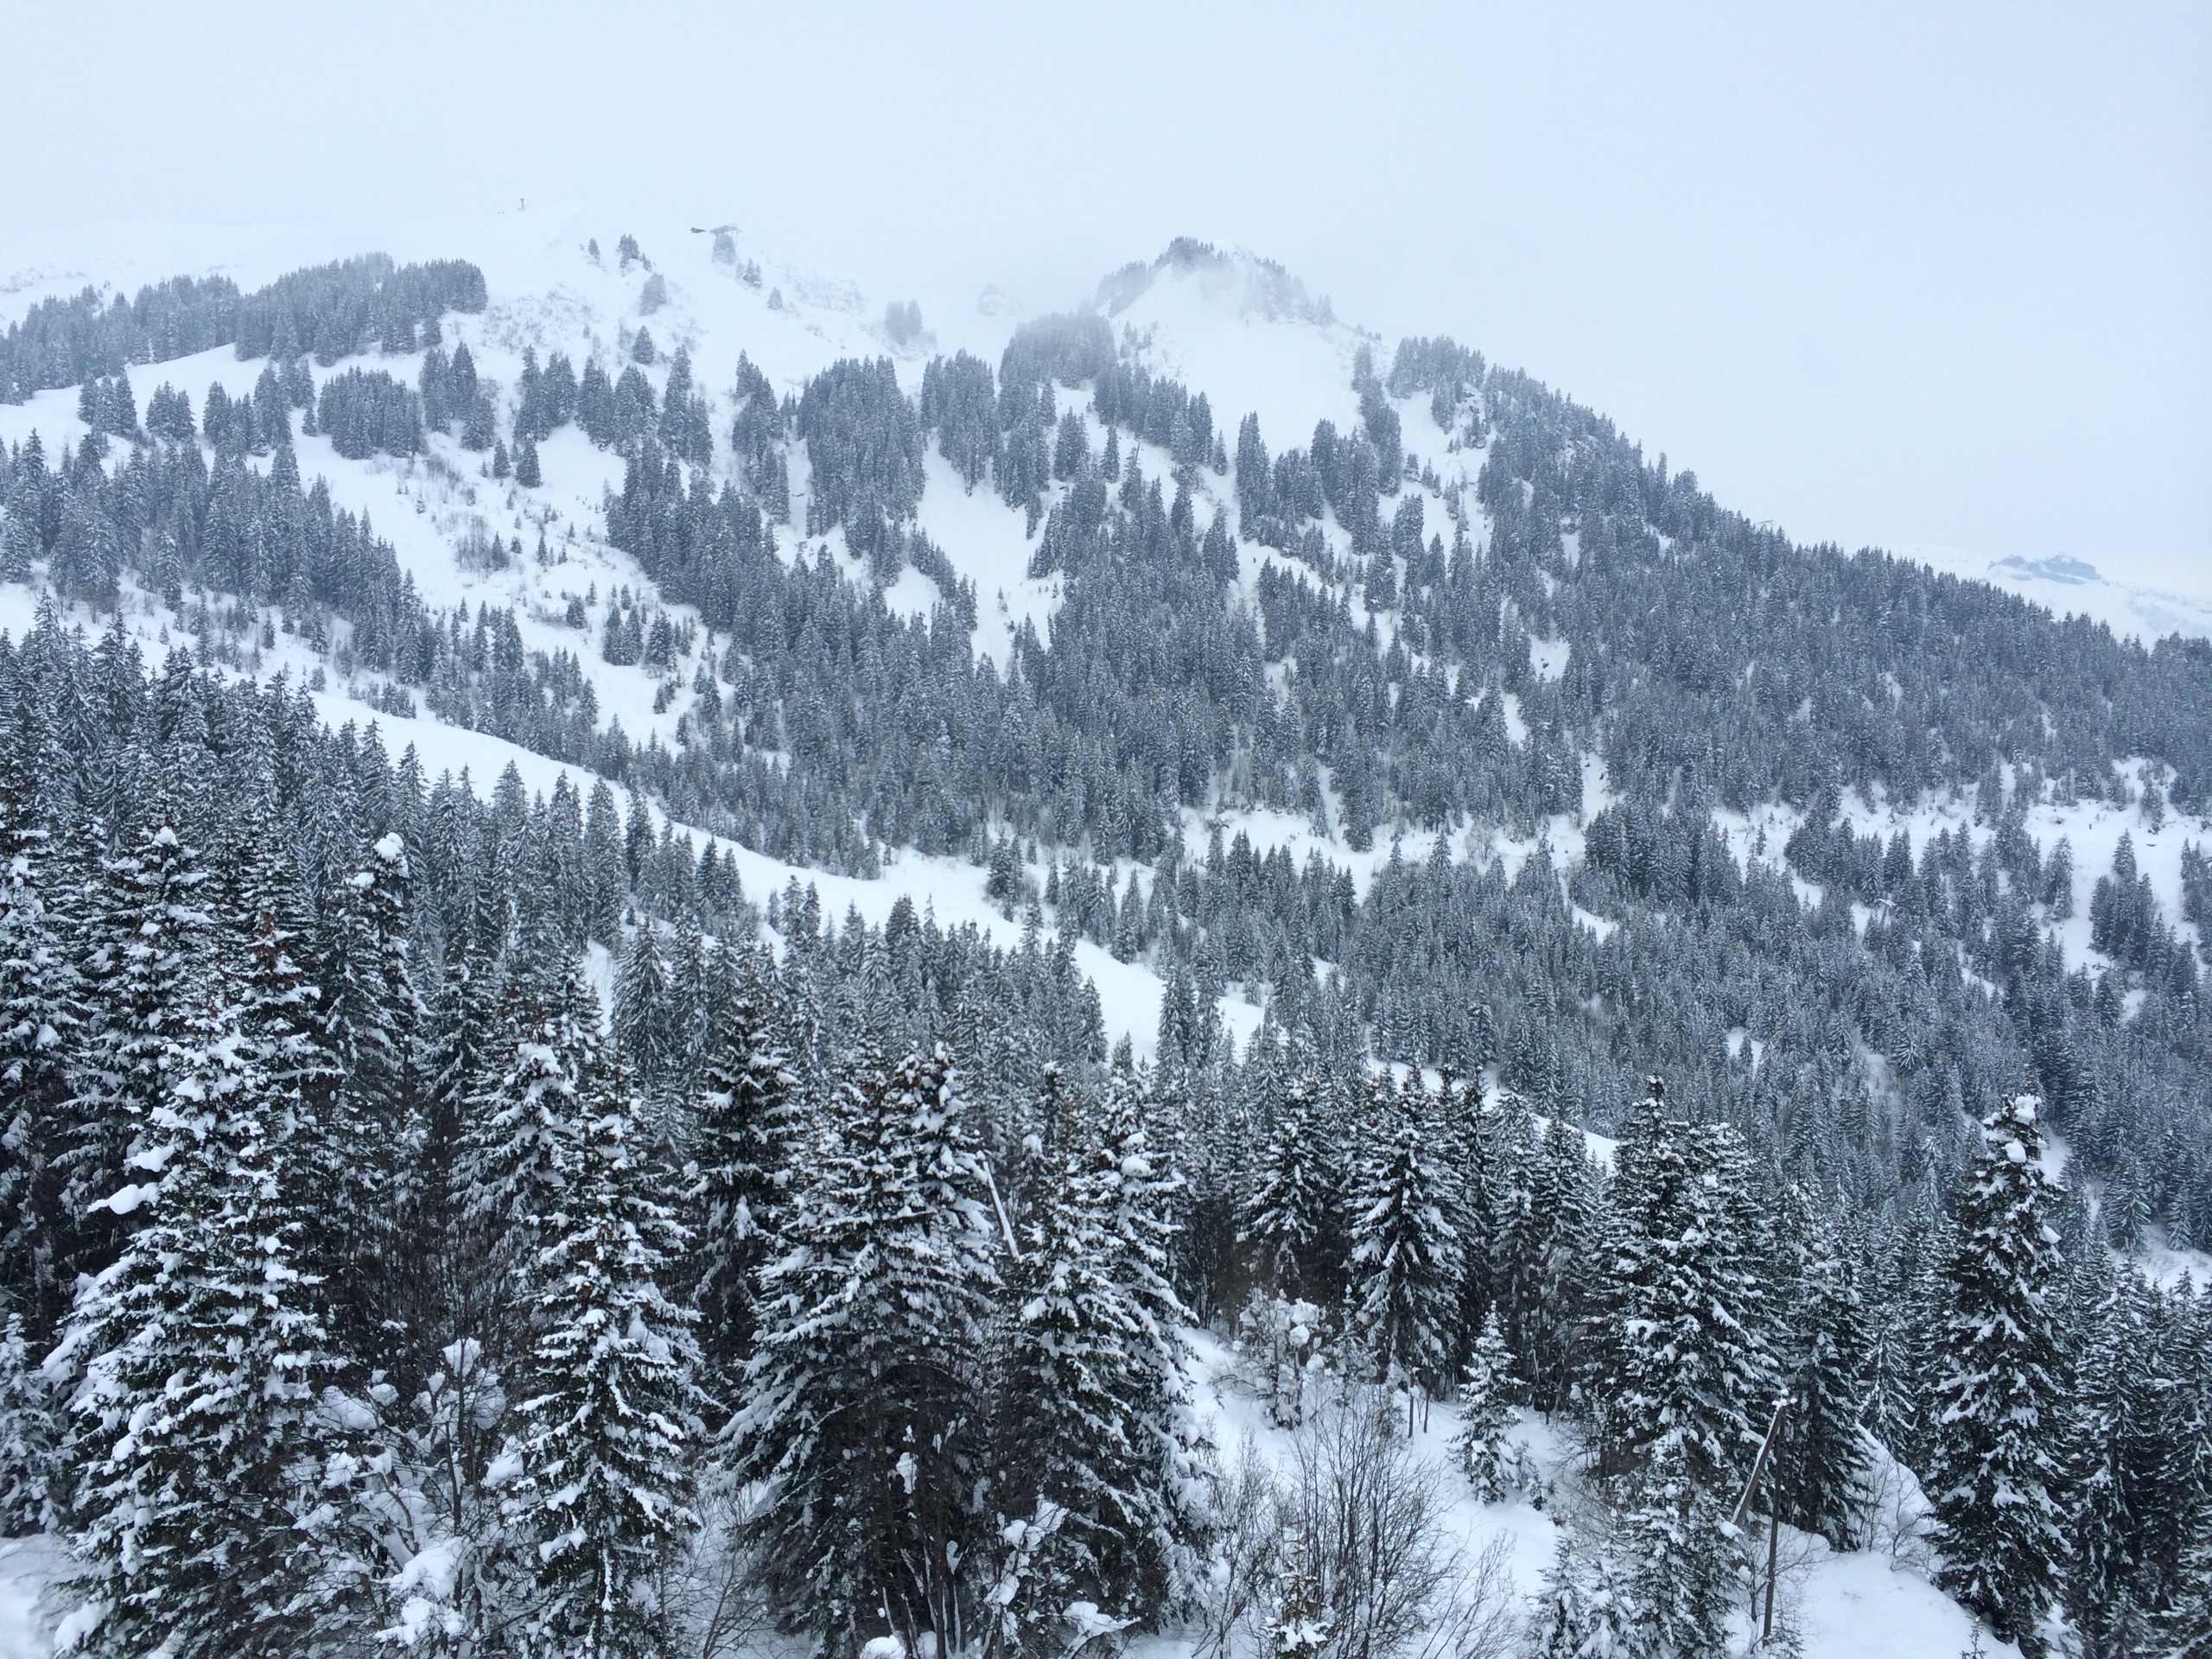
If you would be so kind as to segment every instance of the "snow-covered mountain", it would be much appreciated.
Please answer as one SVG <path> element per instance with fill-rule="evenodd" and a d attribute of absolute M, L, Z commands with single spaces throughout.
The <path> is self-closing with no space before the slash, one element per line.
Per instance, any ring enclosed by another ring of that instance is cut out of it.
<path fill-rule="evenodd" d="M 912 395 L 931 356 L 964 348 L 995 360 L 1024 315 L 995 289 L 910 334 L 887 327 L 884 308 L 901 302 L 756 250 L 741 234 L 675 225 L 640 238 L 645 257 L 625 263 L 595 226 L 557 213 L 514 213 L 484 221 L 385 228 L 381 239 L 399 258 L 463 245 L 484 270 L 491 302 L 481 314 L 447 319 L 448 346 L 466 345 L 498 395 L 512 401 L 526 351 L 626 362 L 640 329 L 658 342 L 657 385 L 682 349 L 721 439 L 715 467 L 728 470 L 728 389 L 744 354 L 788 397 L 839 359 L 887 356 Z M 604 499 L 622 486 L 623 459 L 568 425 L 539 446 L 541 485 L 491 480 L 489 458 L 435 432 L 421 456 L 346 459 L 323 437 L 294 438 L 302 477 L 327 480 L 334 503 L 372 523 L 429 607 L 507 607 L 530 649 L 575 649 L 601 709 L 635 740 L 676 743 L 690 697 L 679 675 L 606 664 L 593 647 L 613 590 L 655 591 L 636 561 L 607 544 Z M 1250 410 L 1266 432 L 1300 437 L 1326 419 L 1349 432 L 1360 423 L 1352 368 L 1363 348 L 1387 361 L 1387 342 L 1341 319 L 1281 266 L 1251 256 L 1184 245 L 1110 275 L 1079 302 L 1110 321 L 1127 358 L 1208 395 L 1221 428 Z M 91 237 L 81 257 L 7 273 L 0 289 L 15 309 L 92 287 L 111 296 L 178 272 L 231 276 L 245 286 L 354 250 L 359 230 L 242 231 L 188 226 L 130 228 Z M 932 448 L 916 521 L 979 595 L 972 648 L 1004 669 L 1022 623 L 1048 631 L 1062 583 L 1028 574 L 1034 538 L 1020 510 L 970 488 Z M 533 789 L 549 789 L 558 767 L 520 747 L 435 721 L 352 708 L 379 687 L 374 674 L 340 675 L 327 658 L 287 637 L 261 653 L 261 672 L 324 677 L 316 696 L 331 719 L 380 720 L 392 747 L 416 743 L 430 770 L 467 767 L 481 785 L 513 763 Z M 2004 560 L 1972 571 L 1951 549 L 1904 550 L 2049 607 L 2146 637 L 2212 632 L 2212 612 L 2202 601 L 2112 583 L 2078 562 Z M 901 893 L 935 906 L 942 918 L 992 921 L 978 874 L 960 861 L 905 856 L 880 880 L 860 881 L 766 859 L 734 846 L 754 892 L 775 891 L 794 872 L 823 887 L 825 905 L 881 920 Z M 2145 844 L 2139 856 L 2169 915 L 2181 917 L 2180 847 L 2212 832 L 2187 815 L 2151 832 L 2092 805 L 2038 814 L 2030 830 L 2046 849 L 2068 836 L 2076 849 L 2072 955 L 2086 949 L 2088 893 L 2123 829 Z M 1432 512 L 1453 495 L 1482 541 L 1488 512 L 1472 497 L 1484 453 L 1438 429 L 1421 397 L 1394 398 L 1409 461 L 1433 473 Z M 1277 812 L 1186 813 L 1186 842 L 1200 853 L 1211 823 L 1303 858 L 1320 849 L 1361 879 L 1379 858 Z M 1158 978 L 1084 944 L 1084 968 L 1100 983 L 1112 1029 L 1148 1050 L 1158 1015 Z M 167 382 L 198 401 L 210 385 L 246 397 L 264 364 L 220 347 L 132 370 L 140 398 Z M 74 448 L 87 432 L 73 385 L 0 404 L 0 444 L 40 435 L 52 454 Z M 1929 802 L 1856 814 L 1861 834 L 1970 827 L 1971 805 Z M 558 562 L 486 569 L 462 555 L 473 540 L 521 536 L 527 551 L 545 537 Z M 931 578 L 909 565 L 882 594 L 893 610 L 925 619 L 943 597 Z M 1191 475 L 1199 519 L 1236 510 L 1233 481 L 1200 468 Z M 21 634 L 36 603 L 37 583 L 0 582 L 0 625 Z M 127 623 L 155 651 L 176 618 L 142 592 Z M 367 351 L 333 364 L 382 370 L 411 385 L 423 357 Z M 825 548 L 862 583 L 839 529 L 788 539 L 785 556 Z M 1287 568 L 1275 550 L 1244 546 L 1241 586 L 1249 600 L 1262 569 Z M 1501 834 L 1490 839 L 1510 871 L 1535 842 Z M 1579 823 L 1548 827 L 1553 854 L 1574 855 Z M 1770 856 L 1796 825 L 1785 808 L 1768 819 Z M 1564 645 L 1531 643 L 1548 677 L 1564 666 Z M 1599 766 L 1585 791 L 1591 813 L 1608 798 Z M 590 594 L 584 638 L 567 620 L 570 603 Z M 804 474 L 795 479 L 791 523 L 806 522 Z M 1435 838 L 1415 831 L 1398 842 L 1411 857 Z M 1147 458 L 1155 474 L 1173 466 L 1156 448 Z M 1240 1032 L 1257 1015 L 1226 1007 Z"/>
<path fill-rule="evenodd" d="M 749 902 L 815 888 L 822 916 L 885 931 L 917 912 L 1010 949 L 1049 931 L 1096 991 L 1104 1039 L 1160 1068 L 1264 1066 L 1287 1038 L 1446 1090 L 1454 1077 L 1598 1132 L 1619 1126 L 1641 1073 L 1663 1065 L 1697 1117 L 1744 1128 L 1771 1185 L 1817 1192 L 1869 1237 L 1912 1238 L 1974 1163 L 1974 1121 L 1998 1090 L 2040 1087 L 2078 1200 L 2068 1224 L 2177 1278 L 2212 1267 L 2212 1167 L 2197 968 L 2212 940 L 2210 709 L 2212 603 L 2128 589 L 2069 561 L 1956 568 L 1792 547 L 1741 524 L 1591 413 L 1447 340 L 1383 341 L 1263 258 L 1185 241 L 1046 312 L 989 289 L 961 302 L 863 292 L 719 226 L 604 225 L 524 210 L 483 222 L 387 228 L 376 245 L 397 261 L 464 258 L 482 272 L 484 302 L 315 357 L 308 408 L 267 412 L 276 359 L 220 344 L 128 365 L 132 431 L 88 379 L 0 401 L 0 438 L 23 482 L 1 498 L 0 632 L 22 642 L 47 614 L 133 639 L 156 670 L 178 645 L 228 677 L 305 688 L 317 715 L 491 798 L 510 767 L 529 797 L 594 789 L 734 869 Z M 389 617 L 299 583 L 281 594 L 211 587 L 142 516 L 106 593 L 77 576 L 86 467 L 122 501 L 165 386 L 199 416 L 192 465 L 296 480 L 389 550 L 437 662 L 377 645 Z M 1885 1449 L 1886 1531 L 1852 1551 L 1784 1528 L 1796 1637 L 1815 1659 L 1957 1653 L 1973 1622 L 1932 1586 L 1919 1484 Z M 0 279 L 0 315 L 188 276 L 260 285 L 364 251 L 358 232 L 139 227 Z M 1504 1537 L 1513 1581 L 1534 1594 L 1582 1474 L 1575 1433 L 1528 1412 L 1513 1431 L 1529 1482 L 1500 1503 L 1452 1499 L 1454 1534 Z M 1198 1421 L 1288 1469 L 1298 1445 L 1259 1405 L 1254 1363 L 1214 1332 L 1186 1357 Z M 467 653 L 507 627 L 582 735 L 536 748 L 492 701 L 498 672 Z M 532 431 L 532 388 L 556 359 L 611 389 L 636 376 L 652 394 L 617 437 L 563 406 Z M 333 429 L 331 388 L 358 371 L 415 412 L 414 436 L 365 442 Z M 782 657 L 700 576 L 716 559 L 791 607 Z M 434 401 L 465 347 L 486 424 Z M 214 387 L 263 426 L 235 446 L 207 428 Z M 0 1597 L 0 1639 L 38 1653 L 35 1617 Z M 25 1546 L 2 1559 L 32 1586 L 57 1569 Z M 675 930 L 638 888 L 622 927 Z M 841 366 L 880 362 L 897 397 L 877 396 Z M 620 966 L 600 942 L 591 968 L 611 1005 Z M 981 374 L 980 402 L 949 392 L 965 353 Z M 1450 1408 L 1422 1441 L 1444 1463 Z"/>

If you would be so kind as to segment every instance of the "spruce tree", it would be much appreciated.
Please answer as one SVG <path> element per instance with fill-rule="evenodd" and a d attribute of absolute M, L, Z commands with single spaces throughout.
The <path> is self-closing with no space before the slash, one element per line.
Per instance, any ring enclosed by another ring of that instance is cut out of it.
<path fill-rule="evenodd" d="M 1678 1442 L 1689 1481 L 1705 1489 L 1734 1488 L 1747 1468 L 1777 1390 L 1775 1368 L 1762 1331 L 1763 1297 L 1743 1235 L 1746 1173 L 1732 1132 L 1712 1126 L 1694 1129 L 1669 1119 L 1661 1081 L 1656 1077 L 1623 1127 L 1603 1243 L 1603 1329 L 1592 1382 L 1599 1395 L 1603 1458 L 1609 1473 L 1631 1471 L 1663 1442 Z"/>
<path fill-rule="evenodd" d="M 613 1038 L 626 1061 L 649 1088 L 658 1084 L 671 1068 L 672 1059 L 670 1007 L 672 976 L 652 923 L 640 919 L 614 988 Z"/>
<path fill-rule="evenodd" d="M 1948 1302 L 1933 1401 L 1937 1414 L 1929 1490 L 1942 1561 L 1938 1582 L 1991 1629 L 2031 1655 L 2043 1651 L 2038 1625 L 2056 1592 L 2067 1549 L 2061 1505 L 2065 1358 L 2054 1297 L 2063 1268 L 2054 1222 L 2059 1195 L 2044 1171 L 2039 1100 L 2023 1095 L 1993 1111 L 1982 1123 L 1982 1145 L 1957 1204 L 1955 1239 L 1944 1271 Z"/>
<path fill-rule="evenodd" d="M 1735 1565 L 1724 1498 L 1694 1472 L 1687 1438 L 1670 1434 L 1658 1444 L 1636 1486 L 1636 1497 L 1627 1517 L 1624 1544 L 1632 1566 L 1628 1589 L 1637 1639 L 1632 1652 L 1658 1659 L 1709 1659 L 1724 1652 L 1734 1591 Z"/>
<path fill-rule="evenodd" d="M 507 1505 L 507 1521 L 524 1543 L 534 1592 L 526 1620 L 531 1644 L 548 1653 L 639 1659 L 665 1652 L 667 1633 L 649 1592 L 671 1550 L 696 1525 L 690 1461 L 702 1438 L 693 1313 L 665 1295 L 660 1281 L 679 1263 L 687 1241 L 671 1208 L 655 1197 L 666 1178 L 644 1154 L 639 1102 L 617 1063 L 587 1069 L 572 1103 L 571 1147 L 559 1212 L 546 1219 L 543 1247 L 531 1266 L 533 1343 L 519 1378 L 518 1437 L 524 1474 Z"/>
<path fill-rule="evenodd" d="M 98 1274 L 114 1260 L 136 1222 L 137 1205 L 154 1187 L 138 1158 L 168 1138 L 151 1127 L 153 1114 L 167 1103 L 170 1072 L 178 1057 L 171 1035 L 195 985 L 212 966 L 214 931 L 203 868 L 170 822 L 149 826 L 129 849 L 102 860 L 78 960 L 86 1001 L 85 1028 L 69 1057 L 77 1121 L 65 1153 L 62 1202 L 72 1225 L 71 1274 Z"/>
<path fill-rule="evenodd" d="M 308 1217 L 315 1199 L 294 1158 L 298 1097 L 273 1081 L 291 1067 L 282 1015 L 257 1013 L 251 992 L 205 982 L 171 1008 L 162 1037 L 162 1096 L 149 1114 L 134 1173 L 158 1174 L 156 1192 L 133 1182 L 107 1200 L 118 1211 L 151 1210 L 113 1266 L 81 1286 L 63 1345 L 64 1362 L 82 1363 L 66 1460 L 75 1474 L 73 1542 L 106 1611 L 93 1639 L 95 1650 L 115 1655 L 294 1655 L 338 1637 L 346 1601 L 359 1589 L 359 1567 L 341 1547 L 324 1477 L 351 1437 L 346 1418 L 325 1414 L 321 1395 L 340 1375 L 318 1307 L 321 1287 L 302 1264 Z M 265 930 L 256 948 L 275 954 Z"/>
<path fill-rule="evenodd" d="M 1506 1493 L 1504 1435 L 1513 1423 L 1511 1361 L 1494 1307 L 1485 1317 L 1479 1335 L 1462 1373 L 1458 1405 L 1459 1427 L 1452 1440 L 1453 1452 L 1478 1499 L 1484 1503 L 1499 1503 Z"/>
<path fill-rule="evenodd" d="M 1356 1305 L 1355 1328 L 1368 1350 L 1379 1380 L 1414 1384 L 1434 1394 L 1450 1380 L 1451 1328 L 1462 1275 L 1459 1238 L 1448 1214 L 1455 1207 L 1453 1185 L 1434 1151 L 1439 1137 L 1429 1098 L 1423 1090 L 1397 1090 L 1381 1081 L 1370 1091 L 1371 1111 L 1364 1133 L 1370 1148 L 1361 1159 L 1353 1201 L 1351 1262 Z"/>
<path fill-rule="evenodd" d="M 398 1222 L 403 1293 L 425 1336 L 449 1337 L 455 1311 L 465 1299 L 462 1281 L 468 1266 L 461 1245 L 458 1172 L 474 1096 L 492 1038 L 486 969 L 469 932 L 460 931 L 448 936 L 436 984 L 414 1036 L 411 1068 L 419 1083 L 399 1152 L 393 1209 Z"/>
<path fill-rule="evenodd" d="M 560 980 L 550 985 L 541 977 L 518 980 L 503 1000 L 501 1025 L 509 1032 L 504 1057 L 471 1099 L 455 1173 L 454 1205 L 480 1294 L 473 1299 L 470 1325 L 459 1334 L 485 1341 L 496 1363 L 503 1365 L 527 1351 L 539 1262 L 555 1234 L 566 1198 L 587 1084 L 601 1065 L 600 1004 L 579 967 L 572 964 Z"/>
<path fill-rule="evenodd" d="M 79 1113 L 71 1102 L 68 1057 L 80 1035 L 79 981 L 68 949 L 71 918 L 48 898 L 54 860 L 47 834 L 30 822 L 30 789 L 7 757 L 0 754 L 0 1304 L 36 1347 L 48 1342 L 67 1306 L 68 1288 L 62 1269 L 69 1243 L 61 1187 L 68 1135 Z"/>
<path fill-rule="evenodd" d="M 1787 1311 L 1786 1385 L 1791 1398 L 1777 1475 L 1786 1521 L 1805 1530 L 1821 1534 L 1838 1548 L 1852 1548 L 1871 1459 L 1860 1422 L 1866 1398 L 1872 1343 L 1853 1263 L 1840 1249 L 1829 1219 L 1815 1209 L 1813 1195 L 1794 1189 L 1788 1201 L 1793 1224 L 1796 1274 Z"/>
<path fill-rule="evenodd" d="M 2173 1595 L 2155 1622 L 2156 1645 L 2152 1650 L 2161 1659 L 2212 1659 L 2212 1504 L 2200 1506 L 2189 1540 L 2179 1563 Z"/>
<path fill-rule="evenodd" d="M 58 1501 L 66 1498 L 67 1475 L 60 1462 L 61 1433 L 55 1409 L 55 1391 L 26 1337 L 22 1313 L 10 1311 L 0 1328 L 0 1537 L 19 1537 L 50 1529 L 59 1517 Z"/>
<path fill-rule="evenodd" d="M 1023 1594 L 1033 1614 L 1040 1598 L 1052 1613 L 1079 1598 L 1135 1618 L 1160 1604 L 1192 1529 L 1182 1499 L 1192 1471 L 1179 1422 L 1181 1307 L 1166 1278 L 1166 1205 L 1176 1182 L 1156 1165 L 1148 1144 L 1144 1084 L 1117 1065 L 1102 1102 L 1065 1115 L 1022 1230 L 1023 1249 L 1007 1267 L 1006 1320 L 995 1421 L 1001 1474 L 995 1486 L 1009 1520 L 1033 1522 L 1054 1510 L 1064 1512 L 1029 1561 Z"/>
<path fill-rule="evenodd" d="M 378 840 L 359 868 L 340 880 L 322 907 L 321 995 L 312 1019 L 316 1035 L 333 1070 L 324 1104 L 330 1156 L 323 1221 L 315 1231 L 318 1265 L 338 1292 L 336 1310 L 346 1344 L 364 1351 L 381 1347 L 379 1326 L 398 1309 L 402 1210 L 397 1199 L 409 1127 L 416 1112 L 414 1041 L 423 1012 L 408 959 L 409 864 L 402 836 L 391 832 Z"/>
<path fill-rule="evenodd" d="M 763 950 L 748 951 L 714 1039 L 704 1084 L 696 1099 L 689 1207 L 693 1226 L 693 1299 L 701 1316 L 700 1339 L 712 1386 L 732 1390 L 753 1350 L 756 1322 L 754 1299 L 757 1274 L 777 1251 L 783 1210 L 792 1174 L 791 1141 L 798 1126 L 799 1084 L 786 1026 L 791 1016 L 779 995 L 773 964 Z"/>
<path fill-rule="evenodd" d="M 1329 1305 L 1342 1278 L 1344 1252 L 1338 1148 L 1324 1094 L 1311 1077 L 1302 1071 L 1288 1079 L 1274 1099 L 1239 1218 L 1239 1240 L 1249 1250 L 1261 1283 L 1280 1294 Z"/>
<path fill-rule="evenodd" d="M 1648 1627 L 1608 1541 L 1596 1539 L 1571 1521 L 1560 1529 L 1540 1593 L 1533 1598 L 1527 1632 L 1527 1650 L 1533 1659 L 1644 1659 Z"/>
<path fill-rule="evenodd" d="M 963 1098 L 943 1050 L 909 1053 L 893 1066 L 874 1061 L 842 1082 L 787 1225 L 788 1250 L 760 1274 L 765 1313 L 752 1370 L 753 1393 L 731 1428 L 737 1471 L 770 1484 L 771 1500 L 752 1529 L 769 1595 L 782 1616 L 847 1651 L 870 1636 L 897 1631 L 913 1652 L 926 1630 L 944 1650 L 963 1646 L 967 1586 L 961 1563 L 974 1554 L 975 1516 L 985 1473 L 983 1344 L 1000 1251 L 980 1155 L 967 1137 Z"/>
<path fill-rule="evenodd" d="M 1557 1117 L 1546 1125 L 1529 1161 L 1528 1229 L 1516 1250 L 1522 1273 L 1510 1316 L 1507 1341 L 1529 1389 L 1529 1402 L 1541 1410 L 1556 1410 L 1567 1402 L 1574 1382 L 1593 1275 L 1592 1255 L 1599 1230 L 1598 1185 L 1586 1138 L 1578 1128 Z"/>

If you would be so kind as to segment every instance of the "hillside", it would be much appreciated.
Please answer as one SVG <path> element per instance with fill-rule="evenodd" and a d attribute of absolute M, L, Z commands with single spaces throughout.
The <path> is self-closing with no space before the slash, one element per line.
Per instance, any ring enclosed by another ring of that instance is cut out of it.
<path fill-rule="evenodd" d="M 1253 1359 L 1223 1346 L 1239 1320 L 1309 1304 L 1342 1379 L 1379 1343 L 1384 1386 L 1450 1407 L 1487 1317 L 1500 1319 L 1529 1488 L 1450 1506 L 1457 1534 L 1504 1529 L 1520 1592 L 1543 1587 L 1563 1493 L 1582 1540 L 1679 1431 L 1622 1428 L 1619 1287 L 1560 1262 L 1623 1225 L 1623 1185 L 1676 1160 L 1732 1196 L 1691 1232 L 1733 1238 L 1748 1353 L 1726 1362 L 1726 1426 L 1686 1442 L 1679 1491 L 1733 1497 L 1772 1386 L 1799 1387 L 1844 1296 L 1850 1514 L 1792 1495 L 1789 1600 L 1805 1653 L 1956 1652 L 1971 1622 L 1929 1585 L 1935 1516 L 1897 1517 L 1948 1457 L 1935 1391 L 1975 1184 L 1999 1179 L 2015 1098 L 2037 1099 L 2035 1205 L 2060 1253 L 2031 1298 L 2085 1382 L 2046 1402 L 2071 1468 L 2111 1435 L 2093 1382 L 2120 1350 L 2177 1421 L 2202 1392 L 2212 1222 L 2212 1026 L 2198 984 L 2212 937 L 2212 612 L 2065 568 L 1958 573 L 1747 523 L 1590 410 L 1450 339 L 1376 339 L 1269 262 L 1182 240 L 1062 312 L 1024 315 L 1004 296 L 943 315 L 785 264 L 730 227 L 594 227 L 524 214 L 419 230 L 378 264 L 317 235 L 142 238 L 105 264 L 10 278 L 0 348 L 0 604 L 10 834 L 19 837 L 10 1007 L 49 994 L 28 939 L 96 934 L 129 838 L 173 821 L 229 893 L 275 834 L 334 1007 L 353 881 L 372 893 L 391 836 L 408 869 L 380 984 L 411 1008 L 392 1052 L 449 1040 L 488 1099 L 526 1001 L 636 1080 L 639 1134 L 699 1178 L 702 1102 L 728 1097 L 741 963 L 770 981 L 798 1122 L 836 1122 L 857 1064 L 946 1043 L 971 1105 L 981 1285 L 1025 1284 L 1019 1239 L 1054 1221 L 1058 1090 L 1100 1103 L 1141 1087 L 1164 1180 L 1144 1327 L 1173 1327 L 1185 1424 L 1261 1425 Z M 2114 1520 L 2129 1568 L 2005 1593 L 1944 1581 L 2002 1635 L 2178 1607 L 2212 1460 L 2196 1428 L 2154 1478 L 2183 1497 Z M 129 1260 L 122 1205 L 97 1233 L 25 1250 L 22 1319 L 58 1389 L 92 1344 L 72 1274 Z M 86 955 L 9 1076 L 73 1146 L 87 1133 L 92 1061 L 41 1059 L 99 1029 L 107 958 Z M 1405 1353 L 1374 1232 L 1387 1192 L 1452 1233 Z M 1547 1122 L 1625 1139 L 1627 1174 L 1552 1147 Z M 65 1201 L 19 1153 L 22 1213 Z M 567 961 L 599 996 L 588 1021 L 555 986 Z M 1160 1565 L 1113 1580 L 1141 1623 Z M 433 1115 L 411 1071 L 376 1110 Z M 414 1304 L 410 1389 L 436 1369 Z M 1278 1423 L 1261 1438 L 1286 1469 L 1301 1444 Z M 139 1119 L 101 1157 L 148 1156 Z M 416 1620 L 463 1617 L 448 1581 Z"/>

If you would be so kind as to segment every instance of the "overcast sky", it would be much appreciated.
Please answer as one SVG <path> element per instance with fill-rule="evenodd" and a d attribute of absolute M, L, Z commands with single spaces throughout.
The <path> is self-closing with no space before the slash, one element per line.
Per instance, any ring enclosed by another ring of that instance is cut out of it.
<path fill-rule="evenodd" d="M 1447 332 L 1593 404 L 1732 505 L 1805 538 L 2086 559 L 2135 579 L 2212 590 L 2212 6 L 926 6 L 366 3 L 12 8 L 0 61 L 0 278 L 84 223 L 157 217 L 260 221 L 488 212 L 529 195 L 741 224 L 764 241 L 882 291 L 964 295 L 996 282 L 1039 309 L 1073 302 L 1105 271 L 1185 233 L 1272 255 L 1382 334 Z"/>

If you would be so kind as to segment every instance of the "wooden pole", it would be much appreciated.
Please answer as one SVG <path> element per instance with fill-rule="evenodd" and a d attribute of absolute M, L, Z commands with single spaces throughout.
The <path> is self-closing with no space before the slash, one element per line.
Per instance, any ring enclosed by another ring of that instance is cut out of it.
<path fill-rule="evenodd" d="M 1777 1402 L 1768 1428 L 1755 1458 L 1754 1466 L 1731 1516 L 1730 1524 L 1736 1527 L 1742 1524 L 1761 1476 L 1764 1471 L 1779 1430 L 1783 1414 L 1790 1402 L 1788 1395 L 1784 1395 Z"/>
<path fill-rule="evenodd" d="M 1777 1409 L 1774 1425 L 1772 1470 L 1770 1478 L 1770 1526 L 1769 1560 L 1764 1610 L 1760 1639 L 1762 1650 L 1771 1639 L 1777 1573 L 1779 1511 L 1782 1497 L 1782 1446 L 1786 1435 L 1786 1399 Z"/>

